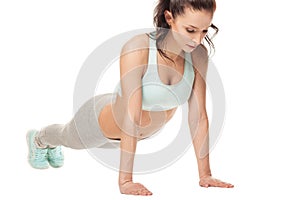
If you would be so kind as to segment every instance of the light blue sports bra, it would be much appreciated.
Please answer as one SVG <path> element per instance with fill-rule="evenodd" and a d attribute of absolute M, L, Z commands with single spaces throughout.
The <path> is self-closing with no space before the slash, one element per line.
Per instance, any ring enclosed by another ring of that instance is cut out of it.
<path fill-rule="evenodd" d="M 158 73 L 157 64 L 157 52 L 156 43 L 155 39 L 149 37 L 149 51 L 147 71 L 145 73 L 142 79 L 142 110 L 153 111 L 163 111 L 171 109 L 183 104 L 188 100 L 191 94 L 193 84 L 194 80 L 194 70 L 192 64 L 191 54 L 185 52 L 185 58 L 184 71 L 182 79 L 178 82 L 174 84 L 170 85 L 165 84 L 161 81 Z M 121 97 L 121 88 L 118 84 L 118 92 Z"/>

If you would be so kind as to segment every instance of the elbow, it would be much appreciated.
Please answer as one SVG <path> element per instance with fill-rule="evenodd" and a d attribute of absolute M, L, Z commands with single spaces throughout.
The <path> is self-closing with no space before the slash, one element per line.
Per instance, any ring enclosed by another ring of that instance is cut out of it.
<path fill-rule="evenodd" d="M 189 121 L 193 123 L 206 122 L 208 121 L 208 117 L 206 111 L 204 112 L 199 112 L 201 113 L 195 112 L 190 112 L 188 117 Z"/>
<path fill-rule="evenodd" d="M 209 122 L 208 118 L 206 114 L 202 115 L 199 117 L 198 123 L 203 126 L 204 125 L 206 125 L 208 127 Z"/>
<path fill-rule="evenodd" d="M 202 115 L 198 116 L 200 117 L 194 118 L 189 118 L 189 126 L 191 127 L 195 127 L 199 126 L 203 127 L 205 127 L 203 126 L 208 127 L 209 122 L 208 118 L 206 114 Z"/>
<path fill-rule="evenodd" d="M 200 115 L 200 116 L 198 120 L 201 122 L 201 121 L 204 122 L 208 122 L 208 118 L 207 114 L 204 114 Z"/>
<path fill-rule="evenodd" d="M 126 112 L 124 115 L 123 122 L 121 127 L 122 131 L 126 133 L 126 134 L 130 136 L 137 137 L 140 131 L 141 122 L 140 115 L 141 117 L 140 112 Z"/>
<path fill-rule="evenodd" d="M 208 127 L 209 121 L 207 117 L 208 116 L 202 116 L 204 117 L 200 117 L 197 121 L 197 125 L 198 124 L 203 127 L 204 126 Z"/>

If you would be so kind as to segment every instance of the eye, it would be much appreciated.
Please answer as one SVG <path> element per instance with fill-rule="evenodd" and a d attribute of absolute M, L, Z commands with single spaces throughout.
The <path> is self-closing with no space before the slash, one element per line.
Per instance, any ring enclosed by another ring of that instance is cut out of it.
<path fill-rule="evenodd" d="M 204 34 L 208 33 L 208 30 L 204 30 L 202 31 Z"/>
<path fill-rule="evenodd" d="M 193 29 L 186 29 L 188 33 L 192 33 L 196 31 Z"/>

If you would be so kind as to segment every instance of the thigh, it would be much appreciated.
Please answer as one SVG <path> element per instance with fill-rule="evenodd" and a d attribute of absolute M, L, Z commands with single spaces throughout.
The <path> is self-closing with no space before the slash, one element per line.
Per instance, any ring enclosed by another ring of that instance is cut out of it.
<path fill-rule="evenodd" d="M 103 133 L 103 132 L 99 126 L 98 120 L 98 116 L 102 109 L 111 98 L 113 95 L 110 93 L 106 94 L 102 94 L 95 96 L 91 98 L 83 104 L 74 116 L 73 120 L 75 124 L 77 131 L 79 137 L 81 141 L 86 147 L 86 148 L 90 148 L 100 146 L 105 143 L 107 142 L 106 138 Z"/>

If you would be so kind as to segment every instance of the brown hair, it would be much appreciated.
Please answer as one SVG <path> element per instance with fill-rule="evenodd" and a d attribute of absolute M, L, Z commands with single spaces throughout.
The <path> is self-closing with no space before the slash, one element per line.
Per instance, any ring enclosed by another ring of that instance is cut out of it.
<path fill-rule="evenodd" d="M 216 10 L 216 4 L 215 0 L 159 0 L 157 6 L 155 7 L 154 14 L 154 20 L 153 22 L 156 28 L 156 46 L 162 46 L 164 39 L 169 31 L 170 27 L 166 21 L 164 15 L 164 11 L 167 10 L 171 12 L 174 18 L 177 16 L 184 14 L 185 8 L 188 7 L 193 9 L 194 10 L 203 10 L 208 11 L 212 13 Z M 210 52 L 215 49 L 214 45 L 211 39 L 217 34 L 219 30 L 215 25 L 211 24 L 211 28 L 215 29 L 215 34 L 210 38 L 209 34 L 205 36 L 205 40 L 208 44 L 210 48 Z M 170 60 L 171 60 L 161 48 L 157 48 L 160 54 Z"/>

